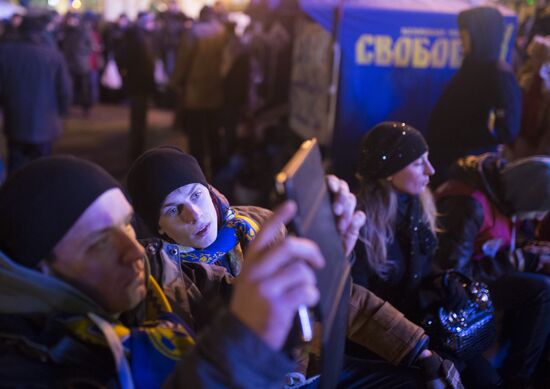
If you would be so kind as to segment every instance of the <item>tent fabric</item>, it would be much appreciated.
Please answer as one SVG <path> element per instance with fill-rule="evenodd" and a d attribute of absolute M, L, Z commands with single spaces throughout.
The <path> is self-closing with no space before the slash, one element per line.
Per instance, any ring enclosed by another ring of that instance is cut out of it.
<path fill-rule="evenodd" d="M 343 0 L 343 10 L 372 9 L 406 12 L 446 13 L 455 15 L 464 10 L 473 6 L 480 5 L 487 5 L 496 6 L 504 16 L 513 16 L 514 12 L 506 7 L 489 1 L 461 0 L 356 0 Z M 333 10 L 340 5 L 341 0 L 298 0 L 302 9 L 319 23 L 330 30 L 333 23 L 326 23 L 326 19 L 331 20 Z"/>
<path fill-rule="evenodd" d="M 447 83 L 460 66 L 462 55 L 457 23 L 457 16 L 459 12 L 472 6 L 473 1 L 457 0 L 344 0 L 338 39 L 342 54 L 335 129 L 333 135 L 332 150 L 335 173 L 353 183 L 360 138 L 368 129 L 385 120 L 403 121 L 424 132 L 432 109 Z M 334 11 L 340 0 L 300 0 L 301 7 L 313 20 L 329 32 L 332 28 Z M 504 58 L 510 61 L 517 21 L 514 13 L 503 7 L 499 7 L 505 18 L 505 43 L 503 47 Z"/>

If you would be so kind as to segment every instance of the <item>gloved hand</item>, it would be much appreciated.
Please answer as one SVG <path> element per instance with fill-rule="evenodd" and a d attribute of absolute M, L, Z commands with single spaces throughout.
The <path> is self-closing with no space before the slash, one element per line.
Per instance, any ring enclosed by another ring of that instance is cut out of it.
<path fill-rule="evenodd" d="M 443 294 L 441 302 L 444 308 L 448 311 L 458 311 L 464 308 L 468 301 L 468 296 L 466 292 L 459 279 L 453 275 L 449 275 L 446 280 L 442 280 L 442 290 Z"/>
<path fill-rule="evenodd" d="M 417 364 L 422 371 L 426 383 L 426 387 L 430 389 L 440 388 L 451 389 L 465 389 L 461 381 L 460 375 L 451 361 L 443 359 L 435 352 L 428 350 L 424 350 L 423 355 L 420 356 Z"/>

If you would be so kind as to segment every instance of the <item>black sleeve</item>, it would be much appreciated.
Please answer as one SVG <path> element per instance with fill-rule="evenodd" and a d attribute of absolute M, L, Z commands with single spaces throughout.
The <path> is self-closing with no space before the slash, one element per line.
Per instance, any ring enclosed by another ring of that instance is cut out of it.
<path fill-rule="evenodd" d="M 502 70 L 497 72 L 497 77 L 495 113 L 495 134 L 499 143 L 506 144 L 512 144 L 518 135 L 520 130 L 521 116 L 521 91 L 519 86 L 513 73 L 509 71 Z"/>
<path fill-rule="evenodd" d="M 449 196 L 438 201 L 439 225 L 442 231 L 439 234 L 439 245 L 435 257 L 436 264 L 443 269 L 456 269 L 470 276 L 471 274 L 469 267 L 470 260 L 474 252 L 474 245 L 475 239 L 482 225 L 484 216 L 482 206 L 475 200 L 468 196 Z"/>
<path fill-rule="evenodd" d="M 67 114 L 71 102 L 72 96 L 72 85 L 71 81 L 65 60 L 60 54 L 56 53 L 58 57 L 58 64 L 55 75 L 55 83 L 56 93 L 58 105 L 58 111 L 61 116 Z"/>

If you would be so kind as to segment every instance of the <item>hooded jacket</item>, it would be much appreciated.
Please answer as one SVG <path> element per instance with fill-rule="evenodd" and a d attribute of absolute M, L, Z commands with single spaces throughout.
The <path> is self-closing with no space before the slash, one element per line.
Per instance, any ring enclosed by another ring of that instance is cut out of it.
<path fill-rule="evenodd" d="M 515 226 L 513 215 L 522 212 L 546 211 L 550 209 L 549 172 L 547 159 L 530 158 L 510 164 L 496 155 L 491 153 L 480 156 L 473 156 L 462 158 L 452 167 L 450 179 L 440 186 L 435 193 L 438 211 L 440 217 L 438 221 L 442 231 L 439 236 L 439 245 L 436 254 L 436 262 L 444 269 L 454 268 L 480 281 L 488 282 L 496 279 L 505 274 L 522 269 L 529 271 L 536 268 L 536 258 L 522 253 L 522 266 L 508 254 L 515 248 Z"/>
<path fill-rule="evenodd" d="M 0 254 L 0 365 L 0 381 L 6 386 L 62 386 L 72 382 L 94 382 L 101 385 L 116 383 L 116 376 L 114 362 L 109 350 L 81 342 L 70 336 L 68 331 L 62 324 L 63 317 L 70 315 L 84 315 L 90 312 L 106 317 L 105 312 L 82 293 L 57 279 L 16 264 L 4 256 Z"/>
<path fill-rule="evenodd" d="M 119 381 L 111 349 L 81 340 L 70 333 L 63 320 L 68 317 L 94 314 L 108 322 L 114 322 L 104 311 L 86 296 L 61 280 L 18 265 L 0 253 L 0 366 L 0 382 L 7 387 L 77 387 L 81 386 L 98 387 L 124 387 Z M 201 339 L 179 363 L 165 383 L 165 387 L 212 387 L 273 388 L 280 387 L 284 374 L 292 369 L 293 363 L 288 357 L 271 349 L 231 315 L 224 310 L 201 335 Z"/>
<path fill-rule="evenodd" d="M 519 134 L 521 114 L 521 92 L 514 75 L 507 64 L 499 60 L 504 31 L 502 15 L 495 8 L 480 7 L 462 12 L 458 18 L 459 29 L 468 31 L 471 43 L 471 51 L 464 59 L 461 67 L 446 87 L 431 114 L 427 131 L 427 139 L 430 149 L 430 159 L 435 169 L 435 174 L 432 180 L 433 185 L 437 186 L 447 178 L 449 168 L 458 158 L 468 155 L 475 155 L 496 151 L 497 144 L 511 144 Z"/>
<path fill-rule="evenodd" d="M 61 135 L 63 127 L 62 117 L 67 113 L 71 99 L 71 83 L 65 61 L 61 53 L 55 48 L 49 46 L 38 32 L 30 32 L 18 40 L 5 41 L 0 44 L 0 103 L 4 116 L 4 130 L 8 140 L 34 144 L 53 142 Z"/>

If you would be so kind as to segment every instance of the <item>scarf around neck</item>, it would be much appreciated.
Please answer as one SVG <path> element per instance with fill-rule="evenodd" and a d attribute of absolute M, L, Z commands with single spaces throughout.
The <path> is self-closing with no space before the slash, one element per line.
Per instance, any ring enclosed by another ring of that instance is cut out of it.
<path fill-rule="evenodd" d="M 234 209 L 228 208 L 225 214 L 222 226 L 218 231 L 216 240 L 209 246 L 203 249 L 197 249 L 190 251 L 184 247 L 176 244 L 165 243 L 163 248 L 168 255 L 170 259 L 176 262 L 183 262 L 213 264 L 219 260 L 240 243 L 244 252 L 250 241 L 253 240 L 260 228 L 256 222 L 249 217 L 241 215 Z"/>

